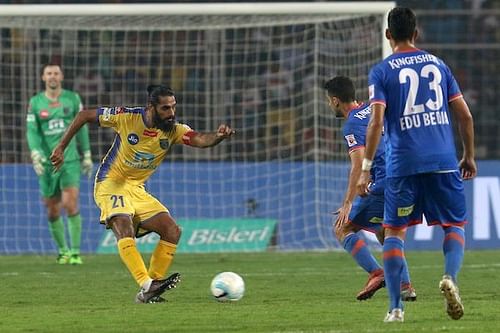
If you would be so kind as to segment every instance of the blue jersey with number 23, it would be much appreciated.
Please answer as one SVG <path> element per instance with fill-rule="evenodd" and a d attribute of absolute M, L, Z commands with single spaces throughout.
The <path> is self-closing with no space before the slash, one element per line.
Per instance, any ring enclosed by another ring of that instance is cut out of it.
<path fill-rule="evenodd" d="M 407 52 L 394 53 L 372 68 L 369 75 L 369 94 L 371 104 L 381 104 L 385 106 L 385 134 L 387 138 L 386 155 L 387 177 L 398 177 L 431 172 L 456 170 L 458 166 L 453 135 L 453 130 L 448 105 L 451 101 L 462 97 L 459 87 L 448 66 L 439 58 L 422 50 L 413 49 Z"/>

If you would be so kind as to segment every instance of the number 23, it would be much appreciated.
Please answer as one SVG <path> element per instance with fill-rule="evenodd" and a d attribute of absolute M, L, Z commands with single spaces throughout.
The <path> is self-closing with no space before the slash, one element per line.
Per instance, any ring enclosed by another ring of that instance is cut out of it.
<path fill-rule="evenodd" d="M 420 77 L 424 78 L 429 78 L 432 73 L 433 79 L 429 81 L 429 89 L 435 92 L 435 101 L 430 98 L 426 101 L 425 106 L 429 109 L 435 111 L 440 110 L 443 105 L 443 92 L 440 84 L 442 79 L 442 75 L 439 69 L 434 64 L 428 64 L 421 69 L 419 78 L 418 74 L 414 69 L 408 68 L 402 69 L 399 73 L 399 82 L 404 85 L 409 79 L 409 89 L 405 105 L 404 115 L 409 115 L 424 112 L 425 110 L 423 104 L 415 104 L 420 82 Z"/>

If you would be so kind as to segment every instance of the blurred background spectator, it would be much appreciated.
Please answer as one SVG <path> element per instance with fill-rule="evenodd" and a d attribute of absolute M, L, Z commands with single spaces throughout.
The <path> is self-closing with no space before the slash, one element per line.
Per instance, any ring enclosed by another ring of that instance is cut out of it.
<path fill-rule="evenodd" d="M 219 151 L 211 157 L 255 161 L 272 159 L 301 160 L 337 158 L 333 142 L 340 142 L 339 125 L 324 106 L 321 90 L 322 80 L 336 74 L 344 74 L 355 78 L 361 100 L 366 98 L 366 75 L 371 63 L 346 64 L 346 55 L 355 55 L 361 59 L 376 59 L 370 52 L 380 52 L 372 48 L 380 33 L 365 27 L 372 18 L 346 26 L 335 22 L 323 25 L 321 35 L 315 35 L 314 24 L 300 24 L 253 28 L 231 28 L 219 31 L 199 29 L 165 31 L 159 28 L 144 31 L 127 29 L 99 30 L 99 26 L 66 30 L 58 28 L 25 29 L 0 27 L 0 73 L 2 80 L 0 87 L 0 162 L 27 162 L 28 156 L 23 134 L 26 101 L 41 88 L 39 70 L 46 61 L 62 64 L 67 86 L 78 92 L 87 107 L 112 104 L 145 105 L 145 89 L 148 84 L 162 82 L 170 85 L 179 93 L 179 119 L 199 130 L 211 129 L 218 120 L 232 121 L 241 138 L 227 143 L 227 152 Z M 412 7 L 417 11 L 421 35 L 417 45 L 445 59 L 452 69 L 475 116 L 477 155 L 478 159 L 500 159 L 500 112 L 496 97 L 500 67 L 500 2 L 492 0 L 437 0 L 433 1 L 399 0 L 398 4 Z M 98 157 L 104 154 L 110 141 L 105 135 L 92 128 L 93 153 Z M 89 1 L 17 1 L 1 3 L 89 3 Z M 317 105 L 322 105 L 319 115 L 312 115 Z M 312 54 L 319 39 L 319 54 Z M 123 0 L 114 2 L 130 3 L 135 2 Z"/>

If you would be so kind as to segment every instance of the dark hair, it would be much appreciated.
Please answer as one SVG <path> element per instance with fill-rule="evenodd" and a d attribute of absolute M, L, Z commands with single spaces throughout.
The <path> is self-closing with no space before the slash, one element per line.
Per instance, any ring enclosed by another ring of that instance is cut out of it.
<path fill-rule="evenodd" d="M 343 102 L 351 102 L 355 100 L 355 89 L 353 81 L 349 78 L 344 76 L 337 76 L 327 81 L 324 85 L 324 89 L 327 90 L 329 97 L 335 97 L 339 98 Z"/>
<path fill-rule="evenodd" d="M 406 41 L 411 39 L 416 29 L 416 16 L 414 12 L 409 8 L 405 7 L 395 7 L 389 12 L 388 19 L 388 29 L 392 36 L 395 41 Z"/>
<path fill-rule="evenodd" d="M 169 96 L 175 96 L 174 92 L 171 88 L 164 85 L 150 85 L 147 87 L 148 99 L 148 103 L 150 103 L 155 106 L 159 103 L 159 99 L 160 97 Z"/>
<path fill-rule="evenodd" d="M 43 65 L 41 71 L 41 75 L 43 75 L 45 70 L 47 67 L 56 66 L 60 68 L 62 72 L 62 68 L 60 64 L 58 63 L 47 63 Z"/>

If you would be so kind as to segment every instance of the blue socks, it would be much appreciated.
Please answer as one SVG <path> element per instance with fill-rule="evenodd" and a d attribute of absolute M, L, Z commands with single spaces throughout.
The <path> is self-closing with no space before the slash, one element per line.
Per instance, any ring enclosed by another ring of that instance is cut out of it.
<path fill-rule="evenodd" d="M 406 261 L 404 257 L 404 241 L 396 237 L 389 237 L 385 239 L 383 247 L 384 269 L 385 280 L 389 295 L 390 303 L 389 311 L 391 311 L 395 308 L 403 309 L 403 304 L 400 299 L 400 290 L 403 270 L 407 269 Z"/>
<path fill-rule="evenodd" d="M 405 257 L 403 257 L 404 263 L 401 273 L 401 284 L 403 285 L 407 285 L 411 283 L 409 274 L 407 262 Z"/>
<path fill-rule="evenodd" d="M 371 253 L 363 239 L 361 239 L 357 234 L 353 233 L 345 237 L 343 242 L 343 246 L 346 251 L 349 252 L 361 268 L 362 267 L 366 272 L 370 273 L 378 269 L 381 269 L 381 267 Z"/>
<path fill-rule="evenodd" d="M 461 268 L 463 260 L 464 252 L 465 238 L 464 229 L 456 226 L 452 226 L 443 228 L 445 235 L 443 243 L 443 251 L 445 259 L 445 274 L 450 275 L 455 283 L 457 280 L 457 275 Z"/>

